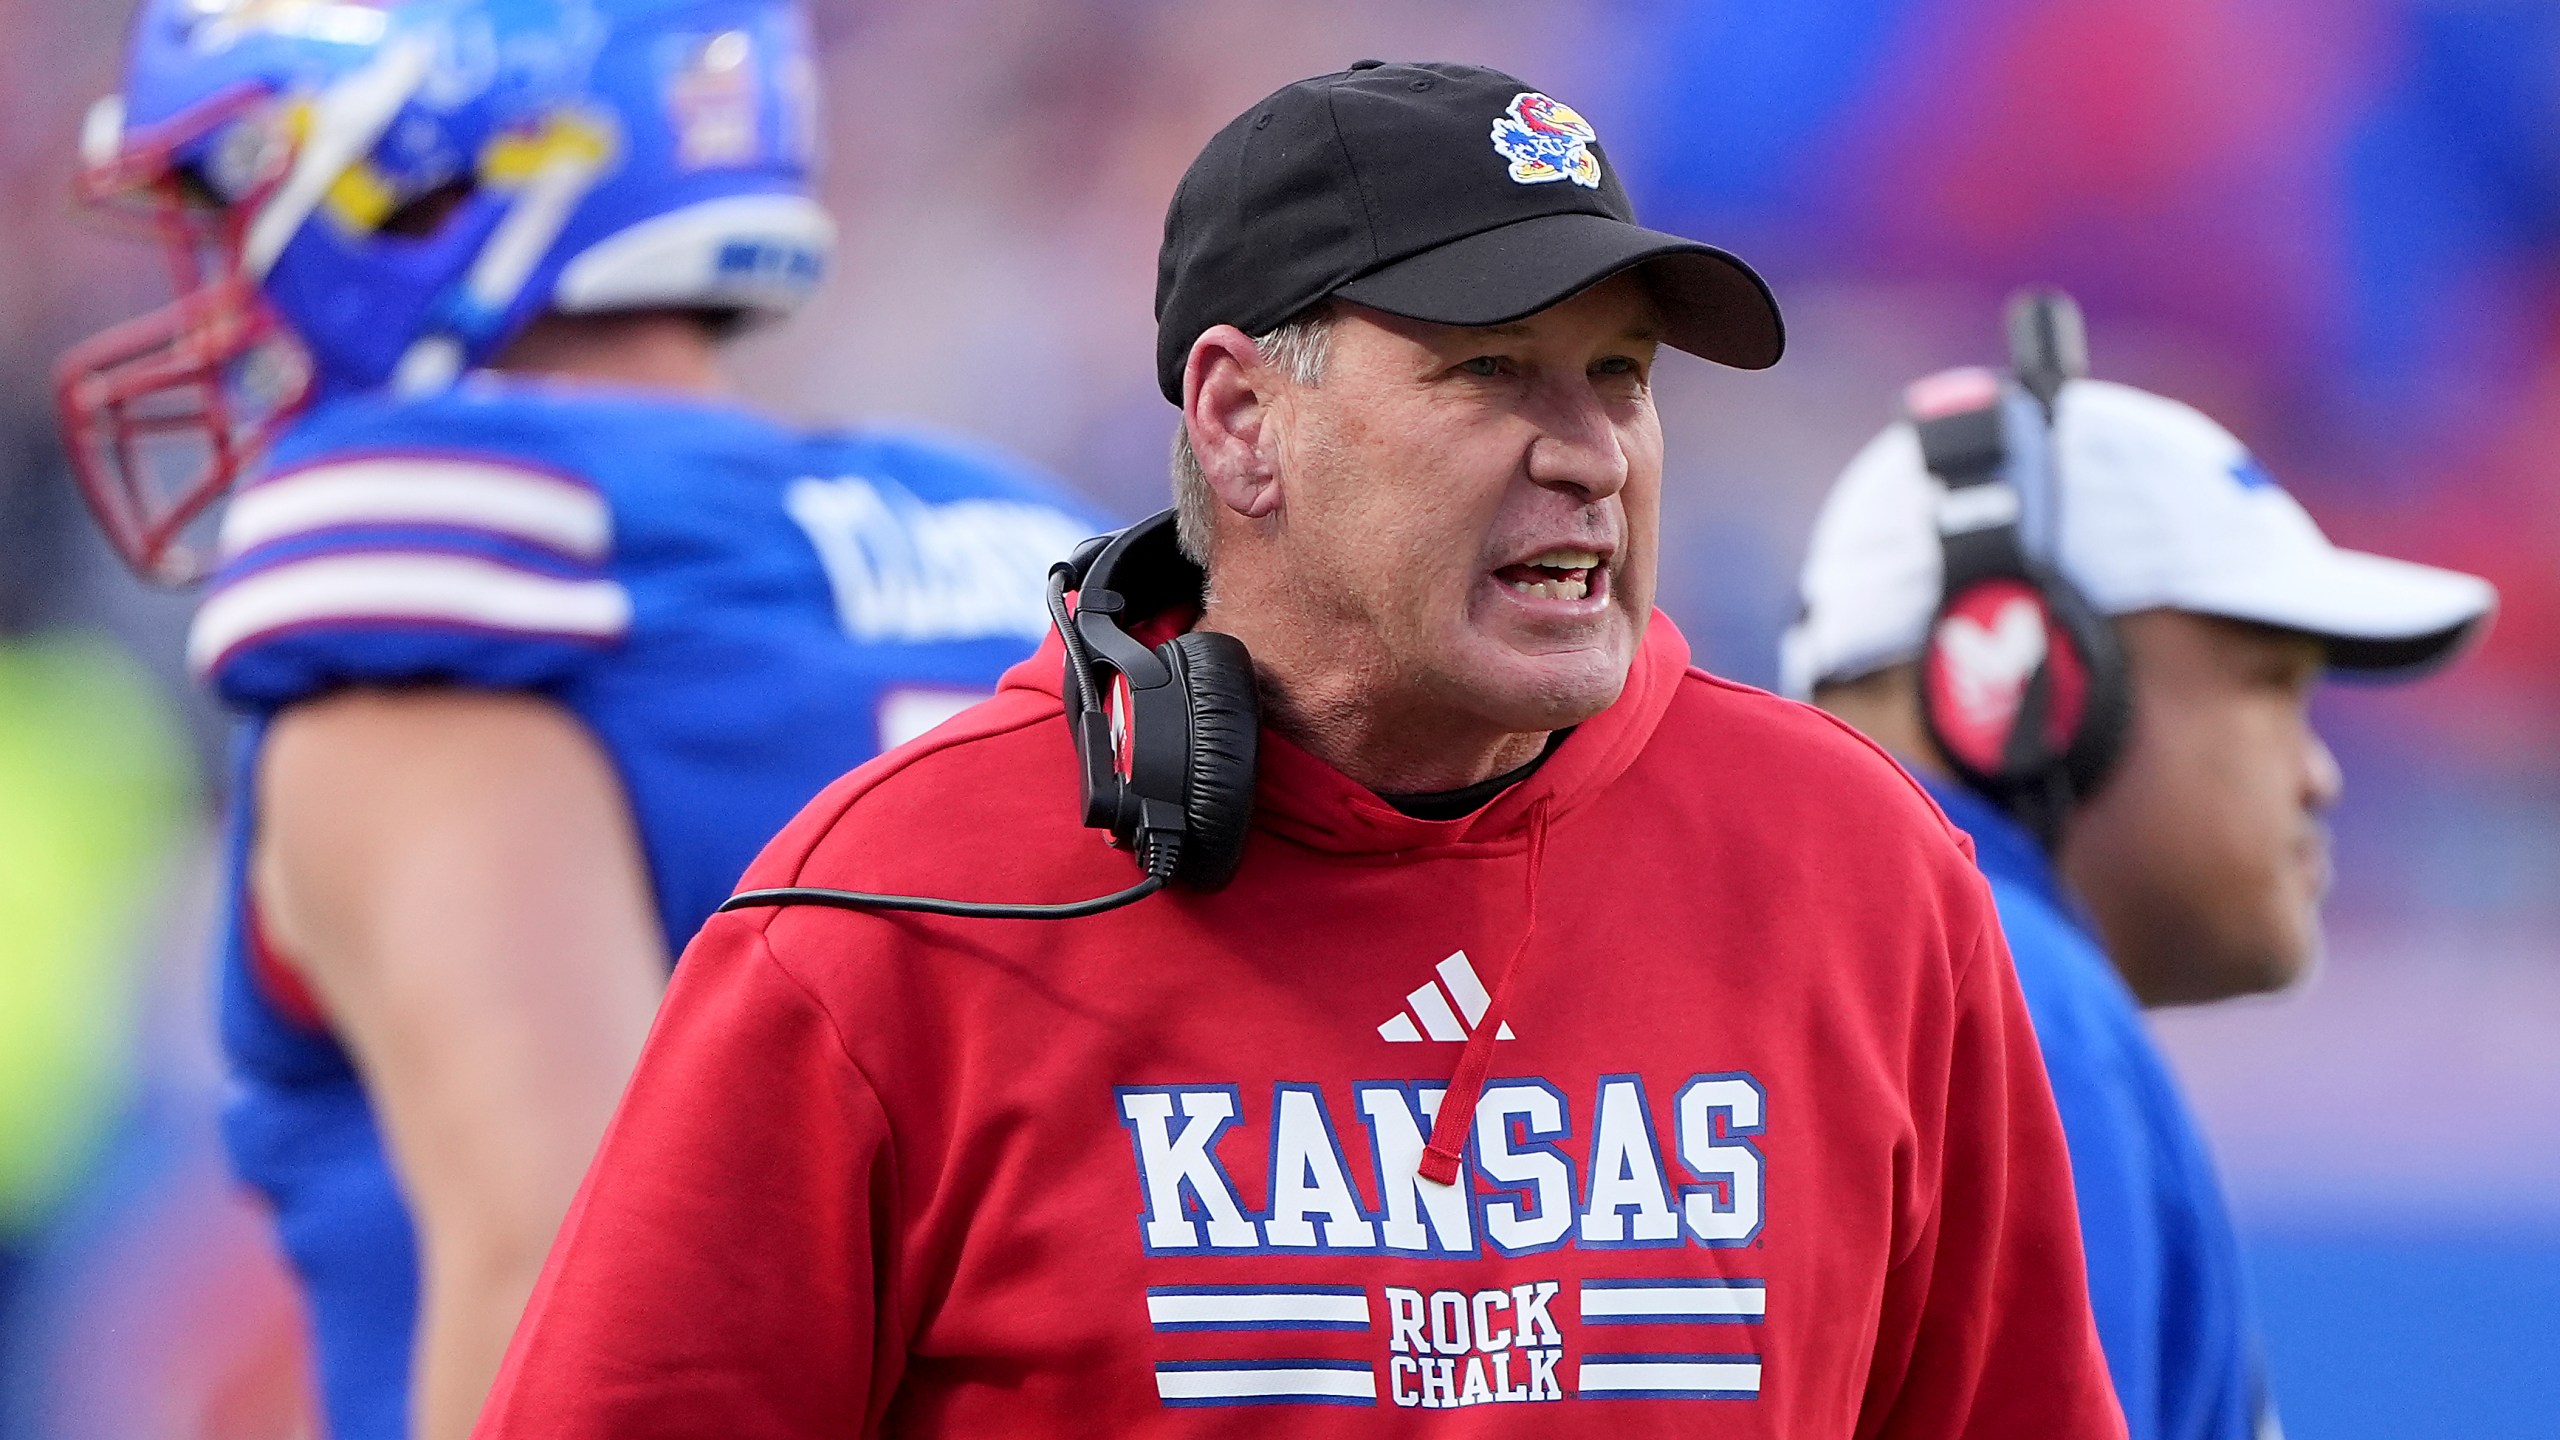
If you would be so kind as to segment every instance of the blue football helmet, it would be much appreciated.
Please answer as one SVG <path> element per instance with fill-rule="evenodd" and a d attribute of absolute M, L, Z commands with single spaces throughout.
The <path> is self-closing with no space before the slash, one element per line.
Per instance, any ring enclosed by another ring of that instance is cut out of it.
<path fill-rule="evenodd" d="M 57 368 L 57 400 L 77 476 L 110 539 L 145 577 L 182 583 L 200 572 L 180 540 L 290 418 L 313 399 L 383 389 L 429 392 L 493 358 L 535 316 L 678 307 L 749 316 L 788 312 L 819 282 L 835 229 L 809 192 L 816 138 L 814 79 L 805 19 L 794 0 L 142 0 L 129 43 L 124 91 L 94 106 L 83 134 L 83 199 L 141 210 L 161 235 L 178 293 L 173 303 L 74 347 Z M 176 439 L 197 457 L 173 477 L 152 451 Z"/>

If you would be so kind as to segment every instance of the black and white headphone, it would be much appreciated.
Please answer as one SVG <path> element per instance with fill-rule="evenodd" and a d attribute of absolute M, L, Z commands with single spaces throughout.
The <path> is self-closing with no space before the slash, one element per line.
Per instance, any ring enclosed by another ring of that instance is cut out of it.
<path fill-rule="evenodd" d="M 1004 904 L 802 887 L 755 890 L 732 895 L 718 910 L 795 905 L 918 912 L 973 918 L 1066 919 L 1097 914 L 1135 902 L 1170 884 L 1203 891 L 1220 889 L 1234 877 L 1247 839 L 1258 763 L 1259 706 L 1251 660 L 1241 642 L 1223 633 L 1192 630 L 1150 647 L 1131 632 L 1142 622 L 1199 605 L 1206 578 L 1177 546 L 1175 511 L 1167 510 L 1119 532 L 1088 540 L 1049 573 L 1048 605 L 1066 650 L 1064 701 L 1078 762 L 1083 821 L 1135 856 L 1143 877 L 1128 889 L 1092 899 L 1058 904 Z"/>
<path fill-rule="evenodd" d="M 2048 290 L 2022 292 L 2008 308 L 2012 375 L 1977 369 L 1945 372 L 1914 383 L 1904 403 L 1928 470 L 1944 487 L 1937 516 L 1944 567 L 1940 601 L 1930 623 L 1919 668 L 1920 711 L 1935 749 L 1963 782 L 2021 820 L 2051 848 L 2071 807 L 2097 790 L 2121 750 L 2130 714 L 2130 685 L 2115 627 L 2062 575 L 2052 560 L 2060 529 L 2054 410 L 2063 384 L 2087 372 L 2085 334 L 2079 309 L 2067 295 Z"/>

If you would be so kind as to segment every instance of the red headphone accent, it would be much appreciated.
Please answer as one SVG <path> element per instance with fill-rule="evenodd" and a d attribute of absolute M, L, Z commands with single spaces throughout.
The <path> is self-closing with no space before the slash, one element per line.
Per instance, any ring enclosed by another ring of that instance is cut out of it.
<path fill-rule="evenodd" d="M 2086 372 L 2077 308 L 2059 292 L 2027 292 L 2011 303 L 2014 378 L 1978 368 L 1943 372 L 1908 387 L 1905 407 L 1929 471 L 1946 487 L 1937 510 L 1944 566 L 1941 600 L 1924 643 L 1919 679 L 1922 720 L 1945 762 L 1966 784 L 2021 819 L 2051 845 L 2070 806 L 2097 790 L 2119 752 L 2129 716 L 2129 687 L 2114 627 L 2031 545 L 2030 535 L 2055 536 L 2060 491 L 2053 472 L 2053 407 L 2064 381 Z"/>

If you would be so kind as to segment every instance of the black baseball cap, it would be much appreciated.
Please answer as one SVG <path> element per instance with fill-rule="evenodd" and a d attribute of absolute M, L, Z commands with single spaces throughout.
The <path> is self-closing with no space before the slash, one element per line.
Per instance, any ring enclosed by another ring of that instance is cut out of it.
<path fill-rule="evenodd" d="M 1395 64 L 1363 59 L 1344 71 L 1287 85 L 1235 119 L 1210 140 L 1181 180 L 1167 215 L 1156 297 L 1159 385 L 1178 405 L 1187 355 L 1200 334 L 1221 322 L 1261 335 L 1329 296 L 1406 317 L 1454 325 L 1501 325 L 1540 311 L 1616 274 L 1641 265 L 1664 319 L 1666 344 L 1710 360 L 1752 370 L 1775 364 L 1784 349 L 1783 321 L 1767 285 L 1740 259 L 1703 243 L 1636 225 L 1631 202 L 1588 121 L 1517 78 L 1492 69 L 1448 63 Z"/>

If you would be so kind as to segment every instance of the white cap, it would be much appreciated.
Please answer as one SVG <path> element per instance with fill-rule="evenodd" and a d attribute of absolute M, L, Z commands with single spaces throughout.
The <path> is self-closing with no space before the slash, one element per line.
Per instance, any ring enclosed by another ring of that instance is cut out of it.
<path fill-rule="evenodd" d="M 2105 615 L 2164 608 L 2260 623 L 2323 638 L 2332 667 L 2371 672 L 2411 671 L 2443 661 L 2480 632 L 2497 599 L 2490 583 L 2469 574 L 2336 548 L 2235 437 L 2192 407 L 2119 384 L 2076 379 L 2057 397 L 2058 538 L 2050 561 Z M 1851 679 L 1916 658 L 1941 598 L 1943 555 L 1936 514 L 1945 488 L 1926 470 L 1913 428 L 1899 421 L 1873 439 L 1848 465 L 1820 510 L 1801 578 L 1803 614 L 1781 643 L 1781 684 L 1788 694 L 1805 698 L 1817 684 Z"/>

